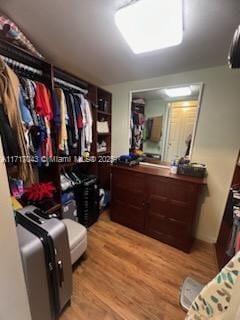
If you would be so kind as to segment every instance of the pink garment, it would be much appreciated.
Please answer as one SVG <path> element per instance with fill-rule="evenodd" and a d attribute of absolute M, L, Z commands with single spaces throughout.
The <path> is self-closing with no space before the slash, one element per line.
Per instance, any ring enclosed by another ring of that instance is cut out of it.
<path fill-rule="evenodd" d="M 143 114 L 139 113 L 138 112 L 139 121 L 139 125 L 143 125 L 145 121 L 145 118 Z"/>
<path fill-rule="evenodd" d="M 240 232 L 239 232 L 236 239 L 236 243 L 235 247 L 236 253 L 240 251 Z"/>

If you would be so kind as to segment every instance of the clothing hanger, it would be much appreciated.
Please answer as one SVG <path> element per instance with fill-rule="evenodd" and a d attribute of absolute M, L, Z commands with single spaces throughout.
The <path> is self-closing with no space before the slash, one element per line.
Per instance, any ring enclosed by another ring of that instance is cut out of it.
<path fill-rule="evenodd" d="M 15 60 L 3 55 L 0 55 L 0 56 L 4 61 L 6 63 L 10 66 L 11 66 L 13 70 L 17 72 L 19 75 L 19 73 L 23 76 L 27 77 L 28 78 L 36 78 L 36 79 L 43 76 L 43 72 L 40 70 L 27 65 Z"/>
<path fill-rule="evenodd" d="M 59 85 L 61 85 L 69 89 L 70 87 L 70 89 L 74 89 L 78 92 L 81 92 L 83 94 L 87 94 L 88 92 L 88 90 L 82 88 L 72 84 L 56 77 L 54 77 L 54 81 Z"/>

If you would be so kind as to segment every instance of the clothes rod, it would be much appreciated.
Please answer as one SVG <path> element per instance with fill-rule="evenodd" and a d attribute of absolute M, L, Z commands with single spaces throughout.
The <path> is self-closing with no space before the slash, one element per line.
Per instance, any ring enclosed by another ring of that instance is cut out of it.
<path fill-rule="evenodd" d="M 82 94 L 86 95 L 88 92 L 88 90 L 83 89 L 70 83 L 55 77 L 54 80 L 57 83 L 61 85 L 61 84 L 67 87 L 80 91 Z"/>
<path fill-rule="evenodd" d="M 28 71 L 33 72 L 31 73 L 36 74 L 42 76 L 43 74 L 43 72 L 41 70 L 37 69 L 34 68 L 19 62 L 8 57 L 1 55 L 0 56 L 7 64 L 12 65 L 12 66 L 17 68 L 21 68 Z"/>

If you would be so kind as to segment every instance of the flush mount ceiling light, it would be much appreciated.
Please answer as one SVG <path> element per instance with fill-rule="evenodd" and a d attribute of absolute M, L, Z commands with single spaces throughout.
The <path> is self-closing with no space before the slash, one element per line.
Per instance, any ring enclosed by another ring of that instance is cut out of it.
<path fill-rule="evenodd" d="M 189 88 L 191 87 L 179 87 L 181 88 L 177 88 L 165 89 L 165 91 L 166 95 L 171 98 L 181 97 L 190 96 L 192 93 L 191 89 Z"/>
<path fill-rule="evenodd" d="M 183 34 L 183 15 L 182 0 L 133 0 L 116 12 L 115 17 L 116 24 L 125 39 L 133 51 L 133 52 L 137 54 L 156 50 L 177 45 L 182 42 Z"/>

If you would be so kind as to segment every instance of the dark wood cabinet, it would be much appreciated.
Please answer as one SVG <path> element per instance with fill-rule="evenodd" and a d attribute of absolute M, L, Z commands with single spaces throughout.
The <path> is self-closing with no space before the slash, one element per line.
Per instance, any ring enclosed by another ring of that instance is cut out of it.
<path fill-rule="evenodd" d="M 140 166 L 131 168 L 112 166 L 112 195 L 111 216 L 112 220 L 169 244 L 186 252 L 190 251 L 193 239 L 192 235 L 198 198 L 204 181 L 200 179 L 178 176 L 170 174 L 168 169 L 153 168 L 144 166 Z"/>
<path fill-rule="evenodd" d="M 232 256 L 230 256 L 227 252 L 229 248 L 230 243 L 232 234 L 233 220 L 233 210 L 234 202 L 233 193 L 230 189 L 227 202 L 224 214 L 219 233 L 216 245 L 217 260 L 218 260 L 219 269 L 221 269 L 231 260 Z M 240 154 L 239 154 L 237 163 L 235 169 L 231 186 L 231 190 L 232 189 L 240 190 Z"/>
<path fill-rule="evenodd" d="M 216 251 L 219 269 L 221 269 L 231 260 L 232 256 L 229 256 L 227 253 L 228 248 L 230 243 L 232 231 L 233 223 L 233 198 L 232 191 L 230 191 L 229 194 L 224 214 L 219 234 L 216 245 Z"/>
<path fill-rule="evenodd" d="M 129 174 L 128 172 L 124 172 L 120 171 L 115 171 L 112 177 L 112 206 L 111 204 L 112 219 L 117 222 L 138 231 L 143 232 L 145 223 L 145 208 L 146 198 L 144 184 L 144 177 L 140 174 L 135 173 Z"/>

